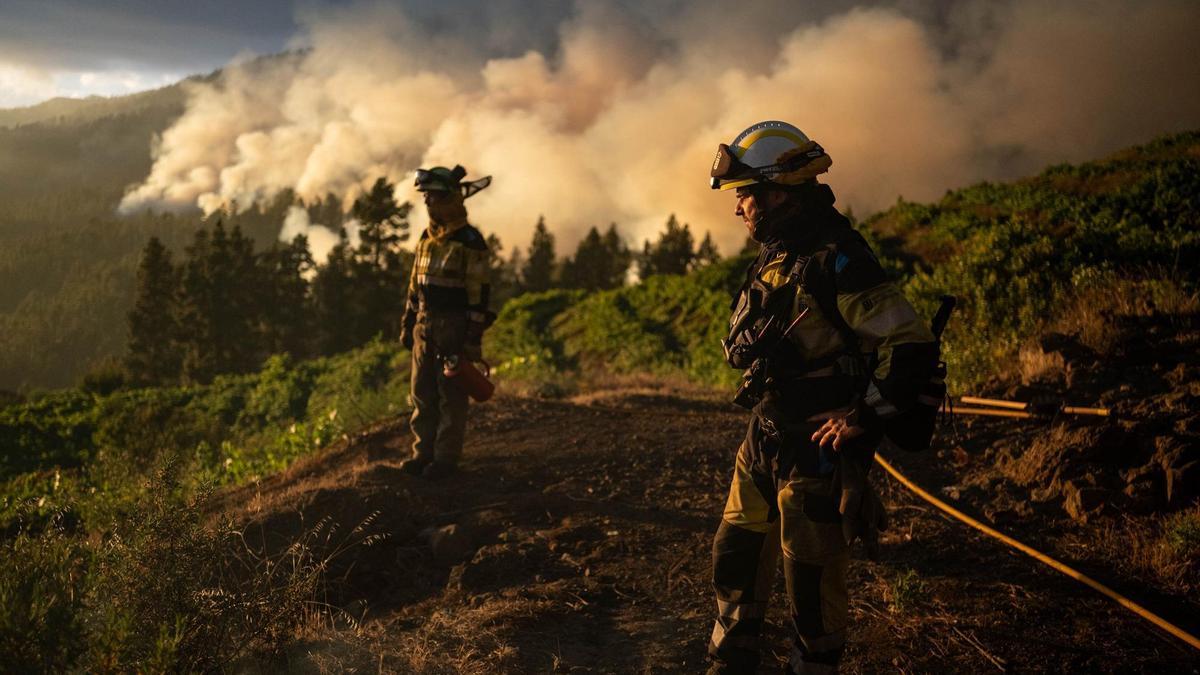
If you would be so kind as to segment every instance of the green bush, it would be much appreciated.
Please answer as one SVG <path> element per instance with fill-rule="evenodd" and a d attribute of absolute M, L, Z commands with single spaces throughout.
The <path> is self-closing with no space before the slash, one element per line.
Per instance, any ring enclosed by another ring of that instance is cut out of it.
<path fill-rule="evenodd" d="M 65 533 L 60 522 L 40 533 L 20 532 L 0 543 L 0 654 L 4 655 L 4 671 L 26 673 L 63 672 L 69 669 L 84 651 L 86 644 L 83 628 L 83 616 L 87 550 L 79 541 Z"/>
<path fill-rule="evenodd" d="M 361 531 L 340 549 L 324 553 L 315 543 L 323 533 L 314 529 L 276 555 L 251 550 L 227 521 L 207 526 L 206 490 L 190 491 L 185 484 L 186 466 L 169 461 L 157 468 L 145 491 L 136 496 L 125 515 L 106 522 L 98 537 L 70 533 L 60 517 L 41 533 L 24 530 L 0 543 L 0 644 L 6 669 L 15 672 L 215 672 L 248 655 L 270 654 L 293 637 L 298 627 L 317 612 L 316 598 L 322 574 L 332 556 L 375 538 Z"/>

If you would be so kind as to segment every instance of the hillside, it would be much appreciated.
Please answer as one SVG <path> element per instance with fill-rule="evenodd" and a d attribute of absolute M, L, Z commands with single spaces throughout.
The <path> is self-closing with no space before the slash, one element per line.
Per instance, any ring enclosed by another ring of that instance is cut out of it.
<path fill-rule="evenodd" d="M 411 440 L 403 420 L 381 424 L 283 473 L 221 497 L 220 505 L 246 525 L 253 545 L 277 551 L 326 518 L 347 528 L 366 521 L 361 534 L 335 536 L 328 549 L 347 548 L 330 561 L 328 596 L 339 608 L 367 618 L 354 628 L 318 633 L 286 652 L 274 666 L 332 672 L 371 666 L 387 672 L 456 673 L 513 672 L 701 672 L 713 618 L 709 573 L 711 537 L 722 507 L 732 455 L 744 432 L 745 414 L 722 402 L 690 392 L 640 385 L 599 391 L 562 401 L 502 398 L 474 410 L 466 470 L 449 487 L 413 479 L 396 469 Z M 1134 616 L 1087 590 L 939 516 L 893 481 L 879 478 L 894 519 L 879 562 L 856 558 L 851 567 L 853 627 L 846 666 L 849 672 L 986 672 L 996 668 L 1024 672 L 1096 672 L 1119 666 L 1123 672 L 1189 672 L 1190 652 L 1157 636 Z M 1114 530 L 1112 518 L 1077 522 L 1008 481 L 989 461 L 996 451 L 1016 453 L 1048 429 L 963 420 L 960 437 L 944 437 L 928 455 L 892 457 L 925 485 L 951 493 L 959 506 L 1087 570 L 1195 632 L 1200 595 L 1191 573 L 1200 557 L 1193 548 L 1190 568 L 1153 567 L 1123 546 L 1155 547 L 1174 530 L 1139 521 L 1145 531 Z M 786 609 L 773 602 L 769 616 L 767 673 L 786 661 Z M 1057 423 L 1053 434 L 1087 434 L 1088 423 Z M 352 544 L 367 536 L 384 537 L 366 548 Z"/>
<path fill-rule="evenodd" d="M 406 423 L 407 353 L 389 342 L 306 363 L 273 356 L 258 373 L 221 376 L 207 386 L 111 390 L 102 380 L 0 406 L 0 652 L 29 669 L 214 669 L 419 672 L 691 672 L 699 669 L 711 624 L 707 552 L 746 415 L 726 403 L 735 374 L 720 361 L 718 339 L 744 260 L 730 258 L 684 276 L 659 276 L 613 291 L 528 293 L 506 304 L 485 343 L 502 395 L 474 408 L 463 473 L 444 485 L 415 480 L 396 469 L 411 440 Z M 888 265 L 926 312 L 936 294 L 950 290 L 964 298 L 946 336 L 953 386 L 960 393 L 1111 408 L 1110 419 L 1058 414 L 1018 421 L 961 416 L 946 420 L 930 453 L 889 457 L 923 485 L 980 519 L 1065 560 L 1193 632 L 1200 631 L 1200 454 L 1200 300 L 1195 267 L 1200 134 L 1172 136 L 1081 167 L 1057 167 L 1025 181 L 953 191 L 936 205 L 901 204 L 865 223 Z M 879 562 L 854 559 L 851 645 L 846 664 L 853 671 L 1194 672 L 1194 655 L 1112 603 L 938 515 L 890 479 L 878 478 L 894 519 Z M 774 605 L 767 635 L 777 657 L 784 657 L 785 610 Z"/>

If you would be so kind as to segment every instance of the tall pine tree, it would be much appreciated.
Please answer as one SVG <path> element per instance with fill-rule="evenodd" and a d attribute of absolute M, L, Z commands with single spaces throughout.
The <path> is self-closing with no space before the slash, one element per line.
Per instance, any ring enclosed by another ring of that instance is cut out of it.
<path fill-rule="evenodd" d="M 556 264 L 555 253 L 555 238 L 548 230 L 544 221 L 544 217 L 539 217 L 524 264 L 522 268 L 521 281 L 523 290 L 530 292 L 544 291 L 552 287 L 554 281 Z"/>
<path fill-rule="evenodd" d="M 639 260 L 639 277 L 643 279 L 653 274 L 683 274 L 687 272 L 696 256 L 693 237 L 687 224 L 680 225 L 675 215 L 671 214 L 666 224 L 666 228 L 660 236 L 659 240 L 653 244 L 648 240 L 645 241 L 642 254 Z"/>
<path fill-rule="evenodd" d="M 607 250 L 597 229 L 592 227 L 578 245 L 574 256 L 564 259 L 561 266 L 561 282 L 564 287 L 591 290 L 603 289 L 608 277 L 608 269 Z"/>
<path fill-rule="evenodd" d="M 219 220 L 210 234 L 204 230 L 198 231 L 182 266 L 179 302 L 176 306 L 181 348 L 183 382 L 206 383 L 219 373 L 246 372 L 259 367 L 266 351 L 259 337 L 259 310 L 262 301 L 256 294 L 263 286 L 251 240 L 243 236 L 238 227 L 228 234 Z"/>
<path fill-rule="evenodd" d="M 563 261 L 561 276 L 562 284 L 567 287 L 594 290 L 614 288 L 623 284 L 631 256 L 628 248 L 617 232 L 613 223 L 603 237 L 595 227 L 591 228 L 579 244 L 574 256 Z"/>
<path fill-rule="evenodd" d="M 603 238 L 603 244 L 606 250 L 609 263 L 608 272 L 608 277 L 605 281 L 605 288 L 615 288 L 624 285 L 631 264 L 633 260 L 633 254 L 625 242 L 624 238 L 618 233 L 616 223 L 611 223 Z"/>
<path fill-rule="evenodd" d="M 128 316 L 129 339 L 128 350 L 124 363 L 134 383 L 145 385 L 158 385 L 172 382 L 178 377 L 180 366 L 174 308 L 178 279 L 170 254 L 157 237 L 151 237 L 143 250 L 137 274 L 134 304 Z"/>
<path fill-rule="evenodd" d="M 721 258 L 720 254 L 711 236 L 710 232 L 706 231 L 705 236 L 696 252 L 693 262 L 693 267 L 697 269 L 709 265 L 719 262 Z"/>
<path fill-rule="evenodd" d="M 350 214 L 361 223 L 360 242 L 354 254 L 351 266 L 354 294 L 354 319 L 348 328 L 352 332 L 354 345 L 362 344 L 379 334 L 390 337 L 398 335 L 405 304 L 405 290 L 411 265 L 411 254 L 401 250 L 399 245 L 409 237 L 407 216 L 411 209 L 410 203 L 397 204 L 394 197 L 394 185 L 380 177 L 370 191 L 355 201 Z"/>
<path fill-rule="evenodd" d="M 354 280 L 351 276 L 352 260 L 344 228 L 339 243 L 329 252 L 326 263 L 318 268 L 312 282 L 311 292 L 315 338 L 317 352 L 322 355 L 336 354 L 356 347 L 355 336 L 349 328 L 354 324 Z"/>
<path fill-rule="evenodd" d="M 290 244 L 275 247 L 262 254 L 263 271 L 267 282 L 260 297 L 265 301 L 259 312 L 263 342 L 268 353 L 287 353 L 298 359 L 311 356 L 314 348 L 312 336 L 312 316 L 307 278 L 312 274 L 315 264 L 304 235 L 297 235 Z"/>

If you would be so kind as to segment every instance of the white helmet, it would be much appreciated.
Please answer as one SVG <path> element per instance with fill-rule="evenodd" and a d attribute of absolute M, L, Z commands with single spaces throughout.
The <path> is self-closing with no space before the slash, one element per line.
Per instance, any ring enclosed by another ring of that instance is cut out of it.
<path fill-rule="evenodd" d="M 757 183 L 773 183 L 781 185 L 795 185 L 803 183 L 828 170 L 833 162 L 821 146 L 807 137 L 799 128 L 781 121 L 765 121 L 753 125 L 740 133 L 730 145 L 720 144 L 712 167 L 710 185 L 714 189 L 726 190 Z"/>

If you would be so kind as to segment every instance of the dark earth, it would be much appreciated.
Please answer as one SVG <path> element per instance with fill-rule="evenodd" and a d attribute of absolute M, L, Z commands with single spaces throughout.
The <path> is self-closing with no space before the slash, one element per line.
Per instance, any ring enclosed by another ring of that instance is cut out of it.
<path fill-rule="evenodd" d="M 715 607 L 709 584 L 710 547 L 748 415 L 710 394 L 625 385 L 564 401 L 504 396 L 474 407 L 461 473 L 436 483 L 399 472 L 411 439 L 405 420 L 392 420 L 343 440 L 290 470 L 221 496 L 222 510 L 245 524 L 247 539 L 276 551 L 326 518 L 339 526 L 326 575 L 328 603 L 337 618 L 282 656 L 278 668 L 294 672 L 702 673 Z M 1045 354 L 1061 356 L 1068 368 L 1034 386 L 994 384 L 991 395 L 1019 398 L 1070 391 L 1078 405 L 1110 405 L 1112 418 L 1068 416 L 1020 420 L 959 416 L 942 427 L 932 449 L 919 455 L 883 451 L 909 478 L 977 518 L 1085 572 L 1194 634 L 1200 634 L 1200 599 L 1194 576 L 1182 592 L 1122 558 L 1121 527 L 1188 505 L 1196 497 L 1193 480 L 1200 427 L 1196 331 L 1138 329 L 1160 357 L 1099 364 L 1066 338 L 1043 340 Z M 858 548 L 851 566 L 852 616 L 844 672 L 1123 672 L 1200 673 L 1200 654 L 1089 588 L 941 514 L 877 468 L 872 473 L 893 519 L 878 562 L 866 561 Z M 788 649 L 788 622 L 780 573 L 772 606 L 763 672 L 782 672 Z M 373 533 L 386 538 L 358 544 Z"/>

